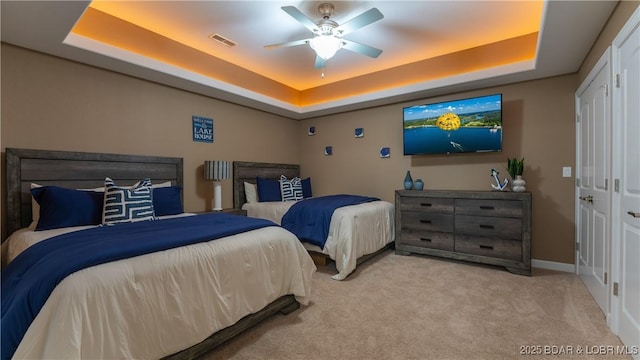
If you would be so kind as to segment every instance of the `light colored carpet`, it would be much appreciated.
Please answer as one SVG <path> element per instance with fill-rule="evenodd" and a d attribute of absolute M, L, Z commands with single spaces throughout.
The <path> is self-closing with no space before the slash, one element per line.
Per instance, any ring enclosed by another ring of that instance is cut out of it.
<path fill-rule="evenodd" d="M 597 354 L 599 346 L 622 346 L 621 342 L 609 329 L 603 314 L 579 278 L 574 274 L 535 269 L 532 277 L 515 275 L 498 268 L 419 256 L 399 256 L 390 250 L 362 264 L 344 282 L 329 279 L 336 272 L 335 265 L 320 267 L 313 278 L 311 304 L 285 316 L 278 314 L 228 342 L 209 354 L 207 360 L 228 359 L 502 359 L 528 358 L 543 359 L 630 359 L 630 356 L 616 356 L 611 353 Z M 543 356 L 521 355 L 530 350 L 542 352 Z M 577 354 L 579 348 L 584 349 L 591 354 Z M 559 354 L 563 349 L 569 354 Z"/>

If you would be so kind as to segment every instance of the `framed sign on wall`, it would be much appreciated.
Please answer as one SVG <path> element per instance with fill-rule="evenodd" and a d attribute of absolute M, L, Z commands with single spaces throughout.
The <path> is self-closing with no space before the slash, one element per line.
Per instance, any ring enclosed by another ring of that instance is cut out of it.
<path fill-rule="evenodd" d="M 193 141 L 202 142 L 213 143 L 213 119 L 197 116 L 192 116 L 192 125 Z"/>

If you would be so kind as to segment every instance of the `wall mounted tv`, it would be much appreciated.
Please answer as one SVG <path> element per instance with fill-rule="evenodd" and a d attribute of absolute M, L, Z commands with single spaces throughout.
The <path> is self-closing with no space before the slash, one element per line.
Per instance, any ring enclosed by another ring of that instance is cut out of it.
<path fill-rule="evenodd" d="M 490 95 L 408 107 L 403 108 L 403 146 L 405 155 L 443 154 L 479 152 L 493 152 L 502 150 L 502 93 Z"/>

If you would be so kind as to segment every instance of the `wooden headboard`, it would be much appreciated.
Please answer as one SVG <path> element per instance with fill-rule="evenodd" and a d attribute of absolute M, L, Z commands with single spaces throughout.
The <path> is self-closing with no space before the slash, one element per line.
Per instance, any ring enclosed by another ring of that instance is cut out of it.
<path fill-rule="evenodd" d="M 103 187 L 105 177 L 109 177 L 121 184 L 132 184 L 143 178 L 149 177 L 155 183 L 171 181 L 172 185 L 183 186 L 183 158 L 113 154 L 39 150 L 6 148 L 7 226 L 7 235 L 20 228 L 28 226 L 32 220 L 30 184 L 35 183 L 42 185 L 53 185 L 76 189 Z"/>
<path fill-rule="evenodd" d="M 240 209 L 246 201 L 244 189 L 244 182 L 256 184 L 256 178 L 259 177 L 278 180 L 282 174 L 289 178 L 300 177 L 299 165 L 286 164 L 268 163 L 248 162 L 234 161 L 233 166 L 233 183 L 234 205 L 234 209 Z"/>

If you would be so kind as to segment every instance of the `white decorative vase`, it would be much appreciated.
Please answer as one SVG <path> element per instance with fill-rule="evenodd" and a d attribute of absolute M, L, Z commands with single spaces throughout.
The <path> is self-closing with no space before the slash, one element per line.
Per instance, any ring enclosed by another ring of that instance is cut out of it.
<path fill-rule="evenodd" d="M 512 191 L 517 192 L 523 192 L 526 190 L 525 186 L 526 182 L 527 181 L 523 180 L 521 175 L 517 175 L 515 180 L 512 181 Z"/>

